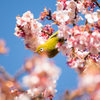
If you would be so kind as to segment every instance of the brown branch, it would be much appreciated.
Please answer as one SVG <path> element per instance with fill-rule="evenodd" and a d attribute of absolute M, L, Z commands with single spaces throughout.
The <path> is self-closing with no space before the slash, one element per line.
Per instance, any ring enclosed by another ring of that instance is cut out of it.
<path fill-rule="evenodd" d="M 49 100 L 53 100 L 52 96 L 50 99 L 49 97 Z"/>
<path fill-rule="evenodd" d="M 50 20 L 54 22 L 56 23 L 54 24 L 60 25 L 60 22 L 59 22 L 52 18 L 51 11 L 51 9 L 49 9 L 49 13 L 47 15 L 46 19 Z"/>
<path fill-rule="evenodd" d="M 46 17 L 47 19 L 52 21 L 56 23 L 54 24 L 61 25 L 59 24 L 61 23 L 56 20 L 51 17 L 53 16 L 46 15 L 49 17 Z"/>
<path fill-rule="evenodd" d="M 75 18 L 74 19 L 76 19 L 76 16 L 77 16 L 77 6 L 75 10 Z M 73 26 L 76 26 L 75 22 L 73 23 Z M 75 21 L 73 20 L 73 21 Z M 77 1 L 77 0 L 76 0 Z"/>
<path fill-rule="evenodd" d="M 5 69 L 2 66 L 0 66 L 0 73 L 1 73 L 0 82 L 2 84 L 2 88 L 4 90 L 4 87 L 7 91 L 9 90 L 10 91 L 10 89 L 9 86 L 5 85 L 8 84 L 7 82 L 11 82 L 18 89 L 18 91 L 20 91 L 20 92 L 25 92 L 25 90 L 21 87 L 20 84 L 19 85 L 15 78 L 15 79 L 9 75 L 10 74 L 5 71 Z M 18 74 L 18 76 L 20 76 L 20 74 L 19 73 L 15 73 Z M 9 89 L 7 90 L 7 89 Z M 18 77 L 17 77 L 18 78 Z M 10 92 L 9 93 L 10 93 Z"/>
<path fill-rule="evenodd" d="M 63 100 L 73 100 L 77 98 L 82 96 L 83 94 L 83 90 L 81 89 L 77 89 L 69 93 L 68 89 L 65 93 L 64 98 Z"/>
<path fill-rule="evenodd" d="M 49 36 L 50 36 L 54 33 L 52 31 L 51 35 L 48 31 L 42 30 L 41 32 L 45 33 Z"/>
<path fill-rule="evenodd" d="M 14 79 L 17 80 L 24 72 L 25 74 L 25 69 L 23 67 L 17 71 L 16 72 L 14 76 Z"/>
<path fill-rule="evenodd" d="M 85 21 L 85 25 L 88 24 L 87 18 Z"/>
<path fill-rule="evenodd" d="M 75 0 L 73 1 L 78 2 L 78 0 Z"/>
<path fill-rule="evenodd" d="M 10 74 L 5 71 L 4 67 L 0 66 L 0 71 L 1 75 L 5 78 L 3 79 L 9 80 L 13 80 L 13 79 L 10 75 Z"/>
<path fill-rule="evenodd" d="M 100 4 L 95 0 L 94 1 L 99 8 L 100 8 Z"/>
<path fill-rule="evenodd" d="M 86 59 L 91 53 L 89 52 L 84 58 L 85 61 Z"/>

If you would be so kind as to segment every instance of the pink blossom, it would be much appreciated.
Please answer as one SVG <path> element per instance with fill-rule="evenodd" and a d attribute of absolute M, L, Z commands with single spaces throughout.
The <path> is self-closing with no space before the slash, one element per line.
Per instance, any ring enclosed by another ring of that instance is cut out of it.
<path fill-rule="evenodd" d="M 39 38 L 40 37 L 33 37 L 29 38 L 29 37 L 25 39 L 24 40 L 25 45 L 26 43 L 25 48 L 30 50 L 33 51 L 42 43 L 44 43 L 44 41 L 47 41 L 41 38 L 42 39 Z M 38 38 L 41 39 L 39 41 Z M 40 41 L 41 40 L 41 42 Z"/>
<path fill-rule="evenodd" d="M 56 92 L 58 91 L 51 87 L 49 87 L 45 90 L 44 95 L 44 96 L 48 98 L 53 97 L 54 97 Z"/>
<path fill-rule="evenodd" d="M 91 95 L 93 96 L 91 96 L 93 100 L 99 100 L 100 98 L 100 89 L 98 90 L 93 94 Z"/>
<path fill-rule="evenodd" d="M 87 13 L 85 16 L 85 17 L 89 23 L 91 23 L 95 22 L 99 20 L 97 14 L 97 12 L 92 12 L 94 13 Z"/>
<path fill-rule="evenodd" d="M 79 58 L 85 58 L 86 55 L 88 55 L 88 51 L 82 51 L 76 50 L 75 52 Z"/>
<path fill-rule="evenodd" d="M 63 45 L 59 47 L 58 50 L 62 52 L 62 55 L 67 55 L 71 52 L 71 48 L 66 47 L 68 46 Z"/>
<path fill-rule="evenodd" d="M 27 12 L 23 14 L 22 19 L 26 20 L 24 21 L 28 20 L 29 21 L 33 19 L 34 17 L 32 13 L 30 12 L 32 11 L 27 11 Z"/>
<path fill-rule="evenodd" d="M 78 33 L 76 30 L 75 35 L 76 33 L 75 38 L 74 46 L 76 49 L 77 47 L 79 51 L 80 50 L 84 51 L 85 50 L 87 46 L 87 42 L 86 42 L 88 34 L 89 36 L 88 32 L 83 32 L 79 31 Z"/>
<path fill-rule="evenodd" d="M 44 95 L 42 94 L 41 93 L 41 92 L 39 88 L 33 88 L 35 89 L 31 89 L 27 90 L 27 94 L 31 96 L 33 98 L 39 97 L 40 95 Z"/>
<path fill-rule="evenodd" d="M 79 22 L 81 20 L 83 20 L 82 16 L 76 15 L 76 19 L 74 21 L 75 24 Z"/>
<path fill-rule="evenodd" d="M 32 68 L 29 75 L 23 77 L 23 82 L 24 86 L 26 86 L 30 88 L 30 90 L 28 91 L 28 95 L 29 94 L 34 97 L 37 95 L 38 95 L 38 96 L 43 94 L 46 96 L 44 97 L 54 96 L 55 94 L 56 82 L 59 78 L 59 75 L 61 71 L 60 72 L 60 68 L 55 65 L 54 64 L 54 63 L 48 61 L 48 59 L 37 57 L 35 59 L 33 58 L 26 62 L 30 62 L 29 61 L 31 62 L 31 67 L 33 63 L 34 67 L 33 70 Z M 38 91 L 35 91 L 36 90 Z"/>
<path fill-rule="evenodd" d="M 69 58 L 68 60 L 67 58 L 68 65 L 72 68 L 77 68 L 78 67 L 78 63 L 77 63 L 76 59 L 73 59 Z"/>
<path fill-rule="evenodd" d="M 71 21 L 72 20 L 75 18 L 75 10 L 70 9 L 66 10 L 68 11 L 68 15 Z"/>
<path fill-rule="evenodd" d="M 16 17 L 17 21 L 17 25 L 15 29 L 16 33 L 14 34 L 18 37 L 22 37 L 25 39 L 23 39 L 25 44 L 25 48 L 31 50 L 31 51 L 35 51 L 38 46 L 46 41 L 47 39 L 44 34 L 44 36 L 41 36 L 42 34 L 41 30 L 42 32 L 42 26 L 44 26 L 32 17 L 34 17 L 32 13 L 30 11 L 26 11 L 28 12 L 24 13 L 22 17 L 18 16 Z"/>
<path fill-rule="evenodd" d="M 74 58 L 70 59 L 72 58 L 68 58 L 67 61 L 68 61 L 68 65 L 72 68 L 76 69 L 76 70 L 81 72 L 81 70 L 79 70 L 80 68 L 84 69 L 84 63 L 85 61 L 80 58 L 72 59 Z"/>
<path fill-rule="evenodd" d="M 33 35 L 37 34 L 36 35 L 42 34 L 41 33 L 42 24 L 35 20 L 34 19 L 32 23 L 34 24 L 31 24 L 31 31 Z"/>
<path fill-rule="evenodd" d="M 48 36 L 53 34 L 54 29 L 50 26 L 53 26 L 48 24 L 44 26 L 43 31 L 47 33 L 48 34 L 44 34 Z"/>
<path fill-rule="evenodd" d="M 87 47 L 88 49 L 91 53 L 91 54 L 95 55 L 99 53 L 100 51 L 100 35 L 98 31 L 95 31 L 91 34 L 93 35 L 89 35 L 87 41 L 87 45 L 88 43 Z"/>
<path fill-rule="evenodd" d="M 79 85 L 79 87 L 84 87 L 84 89 L 90 87 L 94 89 L 95 90 L 97 86 L 98 84 L 99 86 L 100 80 L 100 75 L 98 74 L 91 73 L 87 73 L 87 74 L 83 76 L 80 80 Z"/>
<path fill-rule="evenodd" d="M 94 60 L 89 59 L 88 61 L 87 59 L 87 64 L 86 65 L 87 69 L 84 70 L 84 74 L 82 76 L 79 81 L 79 88 L 82 88 L 86 91 L 90 92 L 91 94 L 91 91 L 94 95 L 95 91 L 97 91 L 99 89 L 100 81 L 100 68 L 98 64 L 94 62 Z"/>
<path fill-rule="evenodd" d="M 0 39 L 0 54 L 4 54 L 8 52 L 9 51 L 7 47 L 6 48 L 6 44 L 4 40 L 2 39 Z"/>
<path fill-rule="evenodd" d="M 61 11 L 56 11 L 52 14 L 56 14 L 56 20 L 59 22 L 64 23 L 69 20 L 68 12 L 65 10 Z"/>
<path fill-rule="evenodd" d="M 61 10 L 62 11 L 64 7 L 63 2 L 57 2 L 56 7 L 57 5 L 57 10 Z"/>
<path fill-rule="evenodd" d="M 21 95 L 15 97 L 14 100 L 31 100 L 30 96 L 28 94 L 24 93 L 23 94 L 19 94 Z"/>
<path fill-rule="evenodd" d="M 68 32 L 70 28 L 64 24 L 60 24 L 62 25 L 58 26 L 59 29 L 58 34 L 58 38 L 60 38 L 64 37 L 64 39 L 70 38 L 69 37 L 69 32 Z"/>
<path fill-rule="evenodd" d="M 66 1 L 66 6 L 67 4 L 66 9 L 71 9 L 75 11 L 76 7 L 76 2 L 73 0 L 69 0 L 71 1 Z"/>
<path fill-rule="evenodd" d="M 78 12 L 80 12 L 84 10 L 85 9 L 83 3 L 82 2 L 78 2 L 77 4 L 77 8 Z"/>

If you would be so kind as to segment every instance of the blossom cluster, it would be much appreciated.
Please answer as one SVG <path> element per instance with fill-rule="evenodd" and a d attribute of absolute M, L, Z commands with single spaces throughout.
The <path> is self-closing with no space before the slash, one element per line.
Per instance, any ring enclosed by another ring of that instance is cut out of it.
<path fill-rule="evenodd" d="M 94 10 L 97 6 L 95 2 L 97 1 L 92 1 L 84 0 L 75 2 L 74 0 L 66 1 L 68 0 L 58 0 L 56 5 L 57 7 L 57 11 L 54 11 L 52 15 L 50 9 L 49 12 L 47 10 L 45 6 L 44 11 L 45 12 L 42 12 L 40 17 L 39 19 L 43 20 L 46 18 L 55 22 L 58 26 L 58 38 L 64 38 L 65 40 L 65 44 L 61 46 L 56 46 L 60 52 L 61 50 L 62 52 L 62 54 L 66 56 L 68 56 L 68 63 L 71 68 L 84 67 L 85 63 L 85 59 L 84 59 L 89 53 L 89 57 L 92 58 L 97 55 L 99 54 L 100 50 L 100 41 L 99 43 L 100 38 L 99 33 L 100 28 L 99 26 L 100 12 L 98 9 L 97 12 L 93 12 Z M 43 25 L 35 19 L 34 18 L 33 14 L 29 11 L 25 12 L 22 17 L 17 16 L 16 18 L 17 20 L 17 25 L 15 29 L 16 33 L 14 34 L 19 37 L 23 37 L 24 39 L 25 46 L 26 48 L 32 50 L 30 51 L 35 51 L 37 47 L 41 44 L 45 43 L 45 42 L 53 32 L 54 30 L 51 26 L 53 25 Z M 78 26 L 74 25 L 80 21 L 78 20 L 82 20 L 81 14 L 83 14 L 86 19 L 86 26 Z M 67 25 L 73 25 L 75 26 L 71 28 Z M 89 22 L 90 24 L 90 25 L 88 24 Z M 98 23 L 95 23 L 96 22 Z M 95 29 L 92 29 L 93 28 Z"/>
<path fill-rule="evenodd" d="M 62 54 L 66 56 L 67 58 L 67 64 L 68 64 L 70 68 L 74 68 L 78 73 L 81 77 L 79 81 L 79 87 L 77 91 L 76 89 L 74 96 L 79 96 L 83 95 L 84 92 L 90 94 L 90 98 L 93 98 L 93 100 L 99 100 L 100 98 L 99 96 L 100 90 L 99 86 L 100 82 L 100 78 L 99 80 L 100 74 L 99 69 L 100 63 L 100 10 L 96 8 L 98 6 L 100 9 L 100 4 L 95 0 L 57 0 L 57 10 L 55 11 L 51 14 L 51 10 L 48 12 L 46 8 L 44 10 L 41 14 L 40 18 L 38 19 L 45 20 L 45 18 L 54 22 L 50 25 L 48 24 L 43 26 L 42 24 L 35 19 L 34 20 L 33 14 L 29 11 L 25 12 L 22 17 L 17 16 L 17 25 L 15 29 L 16 33 L 15 34 L 16 36 L 24 38 L 25 48 L 32 50 L 30 51 L 35 51 L 37 47 L 41 44 L 45 43 L 45 42 L 49 37 L 49 36 L 53 34 L 54 29 L 51 26 L 56 24 L 58 28 L 58 33 L 57 35 L 59 39 L 64 37 L 65 42 L 63 45 L 57 44 L 55 48 L 56 48 L 63 53 Z M 27 92 L 27 94 L 33 98 L 41 97 L 46 98 L 54 97 L 55 92 L 56 82 L 59 77 L 60 71 L 60 69 L 46 59 L 35 57 L 35 60 L 34 58 L 27 60 L 27 61 L 24 66 L 29 73 L 29 75 L 25 76 L 23 79 L 24 84 L 30 88 Z M 84 25 L 78 25 L 79 21 L 83 20 L 84 17 L 85 19 Z M 74 100 L 71 98 L 74 98 L 72 92 L 72 97 L 67 96 L 68 100 Z M 18 98 L 21 96 L 17 97 Z"/>
<path fill-rule="evenodd" d="M 17 24 L 15 30 L 16 31 L 15 34 L 17 37 L 22 37 L 24 40 L 25 48 L 31 50 L 31 51 L 35 51 L 37 47 L 41 44 L 42 44 L 47 40 L 47 36 L 42 32 L 41 33 L 42 29 L 42 26 L 44 26 L 35 19 L 34 18 L 33 13 L 32 15 L 31 11 L 26 11 L 28 12 L 24 13 L 22 17 L 18 16 L 16 17 L 17 21 Z"/>
<path fill-rule="evenodd" d="M 61 46 L 57 49 L 62 52 L 62 54 L 68 57 L 67 61 L 68 65 L 72 68 L 78 69 L 82 70 L 80 69 L 84 69 L 84 66 L 86 61 L 86 57 L 88 57 L 94 59 L 95 57 L 95 61 L 98 61 L 99 59 L 98 55 L 99 57 L 100 48 L 99 50 L 100 46 L 100 35 L 99 30 L 94 30 L 90 32 L 92 33 L 90 33 L 85 29 L 87 28 L 76 26 L 73 28 L 68 29 L 70 28 L 68 27 L 63 25 L 64 28 L 65 26 L 65 29 L 62 28 L 62 26 L 59 26 L 59 32 L 58 37 L 61 36 L 59 37 L 63 36 L 62 37 L 64 36 L 67 40 L 64 45 Z M 62 31 L 64 32 L 61 32 Z"/>
<path fill-rule="evenodd" d="M 58 38 L 62 38 L 62 37 L 66 40 L 64 45 L 61 46 L 57 49 L 62 52 L 62 54 L 68 57 L 67 61 L 68 65 L 72 68 L 74 68 L 80 72 L 84 70 L 86 68 L 84 68 L 86 60 L 86 56 L 87 57 L 94 59 L 94 56 L 96 61 L 98 60 L 98 57 L 95 57 L 99 55 L 100 49 L 100 38 L 99 40 L 100 30 L 99 24 L 100 16 L 100 10 L 98 9 L 97 8 L 97 12 L 93 12 L 96 6 L 96 4 L 94 2 L 86 0 L 84 0 L 76 2 L 72 0 L 68 1 L 64 0 L 58 0 L 57 4 L 57 12 L 56 10 L 53 14 L 53 16 L 55 20 L 59 21 L 60 25 L 58 27 L 59 31 L 58 32 Z M 77 14 L 81 13 L 86 19 L 86 25 L 80 26 L 76 25 L 75 24 L 79 22 L 80 18 L 81 19 L 83 18 Z M 75 25 L 75 26 L 72 28 L 68 27 L 69 23 L 71 25 Z M 90 26 L 89 24 L 90 22 Z M 98 23 L 95 23 L 96 22 Z"/>
<path fill-rule="evenodd" d="M 72 1 L 60 0 L 62 1 L 58 1 L 56 5 L 57 5 L 57 12 L 56 10 L 53 14 L 53 18 L 60 22 L 60 23 L 72 25 L 74 22 L 74 24 L 79 22 L 79 20 L 83 20 L 82 17 L 76 14 L 77 6 L 78 5 L 75 1 L 71 0 Z M 81 7 L 80 9 L 82 9 Z"/>
<path fill-rule="evenodd" d="M 60 68 L 56 66 L 53 62 L 48 61 L 48 59 L 43 58 L 36 56 L 34 58 L 33 56 L 30 60 L 29 58 L 24 65 L 26 70 L 30 73 L 29 74 L 23 77 L 23 82 L 24 86 L 29 87 L 29 90 L 27 90 L 27 94 L 28 94 L 33 98 L 39 97 L 39 96 L 48 98 L 56 96 L 55 95 L 56 89 L 55 91 L 56 86 L 56 82 L 59 78 L 59 76 L 61 72 Z"/>
<path fill-rule="evenodd" d="M 4 40 L 2 39 L 0 39 L 0 54 L 4 54 L 8 52 L 8 48 L 5 47 L 6 44 Z"/>
<path fill-rule="evenodd" d="M 88 93 L 92 95 L 89 95 L 89 98 L 95 100 L 99 100 L 100 98 L 100 64 L 96 64 L 92 59 L 90 59 L 87 61 L 87 65 L 85 65 L 89 67 L 86 69 L 86 72 L 85 70 L 83 74 L 82 72 L 81 78 L 79 78 L 78 88 L 79 86 L 80 90 L 81 88 L 83 92 L 82 94 Z"/>
<path fill-rule="evenodd" d="M 64 100 L 73 100 L 77 98 L 81 100 L 86 100 L 84 99 L 93 100 L 99 100 L 100 98 L 100 64 L 97 64 L 94 60 L 89 58 L 86 62 L 86 66 L 84 66 L 88 68 L 83 71 L 85 72 L 80 73 L 78 79 L 78 87 L 74 90 L 71 92 L 65 91 L 67 92 L 64 97 Z"/>
<path fill-rule="evenodd" d="M 13 77 L 7 72 L 5 70 L 1 65 L 0 68 L 0 99 L 3 100 L 32 100 L 36 99 L 43 100 L 47 100 L 47 98 L 51 100 L 55 95 L 55 93 L 58 91 L 54 88 L 56 88 L 56 82 L 59 78 L 60 72 L 61 74 L 61 69 L 55 65 L 53 61 L 49 61 L 48 59 L 38 56 L 32 56 L 31 58 L 27 59 L 26 60 L 24 64 L 21 69 L 17 71 Z M 17 78 L 19 77 L 24 73 L 28 75 L 24 76 L 23 76 L 22 80 L 22 84 L 19 84 L 18 80 Z M 28 86 L 28 89 L 25 89 L 25 87 L 27 88 Z M 17 74 L 17 77 L 16 76 Z"/>

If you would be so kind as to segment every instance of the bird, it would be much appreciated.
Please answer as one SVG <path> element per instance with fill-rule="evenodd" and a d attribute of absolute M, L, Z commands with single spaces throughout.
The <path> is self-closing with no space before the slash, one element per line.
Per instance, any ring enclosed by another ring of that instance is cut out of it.
<path fill-rule="evenodd" d="M 57 34 L 58 36 L 58 31 L 60 30 L 56 31 L 53 35 L 51 35 L 45 43 L 40 45 L 35 49 L 37 50 L 33 52 L 36 53 L 37 53 L 42 56 L 45 56 L 49 58 L 53 58 L 54 57 L 59 53 L 58 48 L 56 48 L 57 43 L 61 42 L 59 43 L 64 44 L 64 40 L 65 41 L 63 37 L 62 38 L 58 38 Z"/>

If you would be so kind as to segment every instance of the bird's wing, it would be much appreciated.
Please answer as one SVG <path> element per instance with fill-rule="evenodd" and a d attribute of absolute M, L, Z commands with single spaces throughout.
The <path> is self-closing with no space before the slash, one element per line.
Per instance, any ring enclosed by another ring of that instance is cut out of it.
<path fill-rule="evenodd" d="M 51 39 L 57 36 L 58 32 L 57 30 L 49 39 Z"/>

